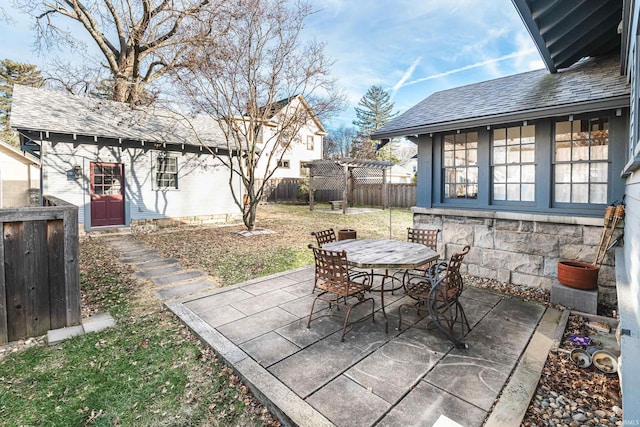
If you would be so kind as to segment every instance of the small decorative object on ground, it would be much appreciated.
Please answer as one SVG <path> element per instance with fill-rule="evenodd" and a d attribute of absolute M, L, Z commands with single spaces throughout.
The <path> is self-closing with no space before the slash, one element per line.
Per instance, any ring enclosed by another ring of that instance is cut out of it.
<path fill-rule="evenodd" d="M 591 321 L 587 323 L 588 327 L 599 332 L 603 332 L 608 333 L 610 332 L 610 328 L 609 325 L 599 322 L 593 321 Z"/>
<path fill-rule="evenodd" d="M 583 346 L 588 346 L 591 342 L 591 341 L 590 337 L 579 335 L 573 334 L 569 334 L 568 338 L 572 343 Z"/>
<path fill-rule="evenodd" d="M 595 367 L 600 371 L 606 374 L 612 374 L 617 372 L 617 366 L 618 368 L 617 360 L 614 355 L 609 352 L 605 350 L 598 350 L 593 353 L 592 357 L 592 361 Z"/>
<path fill-rule="evenodd" d="M 592 362 L 590 354 L 584 350 L 580 348 L 573 349 L 570 354 L 570 357 L 577 366 L 582 368 L 586 368 L 590 366 Z"/>

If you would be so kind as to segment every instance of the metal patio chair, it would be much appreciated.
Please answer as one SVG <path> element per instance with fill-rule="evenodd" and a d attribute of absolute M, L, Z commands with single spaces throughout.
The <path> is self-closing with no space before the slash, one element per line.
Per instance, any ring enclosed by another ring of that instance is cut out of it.
<path fill-rule="evenodd" d="M 324 244 L 337 241 L 337 237 L 336 234 L 332 228 L 328 229 L 319 231 L 315 231 L 311 233 L 316 239 L 318 247 L 322 248 Z"/>
<path fill-rule="evenodd" d="M 335 232 L 333 228 L 328 228 L 330 229 L 324 230 L 311 232 L 311 235 L 316 238 L 317 246 L 321 249 L 325 244 L 337 241 L 337 237 Z M 372 274 L 370 272 L 361 270 L 350 267 L 350 272 L 352 279 L 363 276 Z M 313 292 L 316 288 L 314 284 Z"/>
<path fill-rule="evenodd" d="M 315 298 L 312 305 L 307 326 L 309 328 L 313 319 L 315 304 L 319 300 L 329 303 L 329 313 L 317 317 L 331 316 L 334 305 L 346 310 L 341 338 L 343 342 L 349 321 L 351 310 L 355 307 L 368 301 L 372 303 L 372 319 L 375 323 L 374 312 L 374 300 L 370 297 L 365 297 L 365 293 L 370 290 L 367 276 L 362 276 L 364 281 L 356 281 L 351 278 L 346 251 L 333 251 L 310 246 L 314 253 L 315 263 L 315 273 L 314 288 L 321 291 Z"/>
<path fill-rule="evenodd" d="M 463 339 L 465 333 L 464 326 L 469 331 L 470 327 L 459 298 L 463 291 L 463 281 L 460 272 L 460 266 L 464 257 L 470 250 L 470 246 L 465 246 L 461 252 L 453 254 L 448 262 L 442 261 L 432 266 L 425 276 L 414 276 L 409 279 L 406 286 L 407 295 L 417 300 L 413 306 L 419 311 L 427 311 L 433 324 L 444 333 L 447 338 L 458 348 L 468 348 Z M 411 305 L 404 304 L 399 307 L 399 325 L 397 329 L 401 330 L 402 318 L 402 307 Z M 456 333 L 455 328 L 456 324 L 460 324 L 460 332 Z"/>
<path fill-rule="evenodd" d="M 407 241 L 410 242 L 422 244 L 435 251 L 437 250 L 437 237 L 440 230 L 438 229 L 424 229 L 410 228 L 407 228 Z M 400 279 L 400 274 L 401 276 L 402 284 L 406 291 L 406 284 L 407 280 L 414 276 L 420 276 L 424 277 L 432 266 L 437 262 L 433 261 L 413 269 L 398 270 L 394 275 L 394 278 Z"/>

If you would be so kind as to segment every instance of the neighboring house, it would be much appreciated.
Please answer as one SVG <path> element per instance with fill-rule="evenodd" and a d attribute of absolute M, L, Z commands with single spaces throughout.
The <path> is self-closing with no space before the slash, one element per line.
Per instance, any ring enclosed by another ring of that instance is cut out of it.
<path fill-rule="evenodd" d="M 394 164 L 391 168 L 389 174 L 389 183 L 394 184 L 412 184 L 413 173 L 409 171 L 401 165 Z"/>
<path fill-rule="evenodd" d="M 474 247 L 465 260 L 469 273 L 522 285 L 550 287 L 554 284 L 558 259 L 593 262 L 603 223 L 603 214 L 607 205 L 625 198 L 627 212 L 624 224 L 624 248 L 618 248 L 608 256 L 599 276 L 599 300 L 618 304 L 621 324 L 622 393 L 625 422 L 637 422 L 640 418 L 638 378 L 640 374 L 640 221 L 640 52 L 639 33 L 640 2 L 614 0 L 565 2 L 560 0 L 541 2 L 512 0 L 538 47 L 547 69 L 510 76 L 435 93 L 377 131 L 374 137 L 384 140 L 398 136 L 414 136 L 418 143 L 418 193 L 414 216 L 414 225 L 441 228 L 444 250 L 449 254 L 467 243 Z"/>
<path fill-rule="evenodd" d="M 267 168 L 272 171 L 277 163 L 278 167 L 273 174 L 271 178 L 299 178 L 307 174 L 308 170 L 302 167 L 303 162 L 322 159 L 323 153 L 323 138 L 327 133 L 322 124 L 302 96 L 297 96 L 276 102 L 272 108 L 273 115 L 270 121 L 264 124 L 261 133 L 262 141 L 257 145 L 262 154 L 256 169 L 256 176 L 262 179 Z M 300 126 L 299 132 L 289 137 L 292 141 L 286 150 L 276 143 L 276 133 L 279 132 L 278 123 L 284 116 L 290 114 L 304 108 L 303 113 L 298 116 L 307 118 L 306 122 Z M 270 153 L 273 153 L 271 162 L 267 164 Z"/>
<path fill-rule="evenodd" d="M 39 197 L 38 190 L 40 186 L 40 165 L 37 159 L 30 155 L 4 142 L 0 141 L 0 208 L 8 208 L 28 206 L 39 202 Z M 30 195 L 33 193 L 35 200 L 31 200 Z"/>
<path fill-rule="evenodd" d="M 418 158 L 417 154 L 416 154 L 408 160 L 401 164 L 401 166 L 410 172 L 414 175 L 418 174 L 417 173 L 418 167 Z"/>
<path fill-rule="evenodd" d="M 79 207 L 79 220 L 87 231 L 102 227 L 142 225 L 154 220 L 166 220 L 170 223 L 231 222 L 241 218 L 240 210 L 233 200 L 229 184 L 229 171 L 221 161 L 230 161 L 226 143 L 218 124 L 209 117 L 185 117 L 160 108 L 132 108 L 125 104 L 16 85 L 12 97 L 11 127 L 19 131 L 24 143 L 29 140 L 40 145 L 42 194 L 55 196 Z M 240 181 L 236 181 L 237 194 L 241 194 Z"/>

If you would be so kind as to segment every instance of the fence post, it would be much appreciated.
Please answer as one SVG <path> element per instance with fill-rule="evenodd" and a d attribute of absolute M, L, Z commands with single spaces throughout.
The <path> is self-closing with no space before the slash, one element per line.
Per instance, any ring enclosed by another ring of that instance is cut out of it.
<path fill-rule="evenodd" d="M 79 265 L 79 246 L 78 223 L 78 207 L 65 209 L 64 216 L 64 259 L 66 291 L 67 326 L 80 324 L 81 318 L 80 284 Z"/>
<path fill-rule="evenodd" d="M 4 223 L 0 222 L 0 298 L 0 345 L 8 343 L 8 330 L 7 315 L 6 296 L 5 273 L 5 262 L 4 239 Z"/>

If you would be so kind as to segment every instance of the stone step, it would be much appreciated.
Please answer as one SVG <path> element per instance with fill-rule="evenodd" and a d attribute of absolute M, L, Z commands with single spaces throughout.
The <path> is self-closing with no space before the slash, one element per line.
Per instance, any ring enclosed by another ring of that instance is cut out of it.
<path fill-rule="evenodd" d="M 151 279 L 157 286 L 162 287 L 170 285 L 176 285 L 186 281 L 194 279 L 199 278 L 206 275 L 206 273 L 200 270 L 187 270 L 174 274 L 161 277 L 153 278 Z"/>
<path fill-rule="evenodd" d="M 173 265 L 168 265 L 168 266 L 152 268 L 139 271 L 133 274 L 133 277 L 138 278 L 144 279 L 151 278 L 157 278 L 184 271 L 180 265 L 175 264 Z"/>
<path fill-rule="evenodd" d="M 158 297 L 159 298 L 164 300 L 172 298 L 184 296 L 195 292 L 199 292 L 211 288 L 219 286 L 217 284 L 209 280 L 198 280 L 173 286 L 164 287 L 160 289 L 155 292 Z"/>
<path fill-rule="evenodd" d="M 150 269 L 154 269 L 160 267 L 164 267 L 176 264 L 178 264 L 178 260 L 174 258 L 163 258 L 159 257 L 157 260 L 153 260 L 141 263 L 137 263 L 134 268 L 139 271 L 144 270 Z"/>

